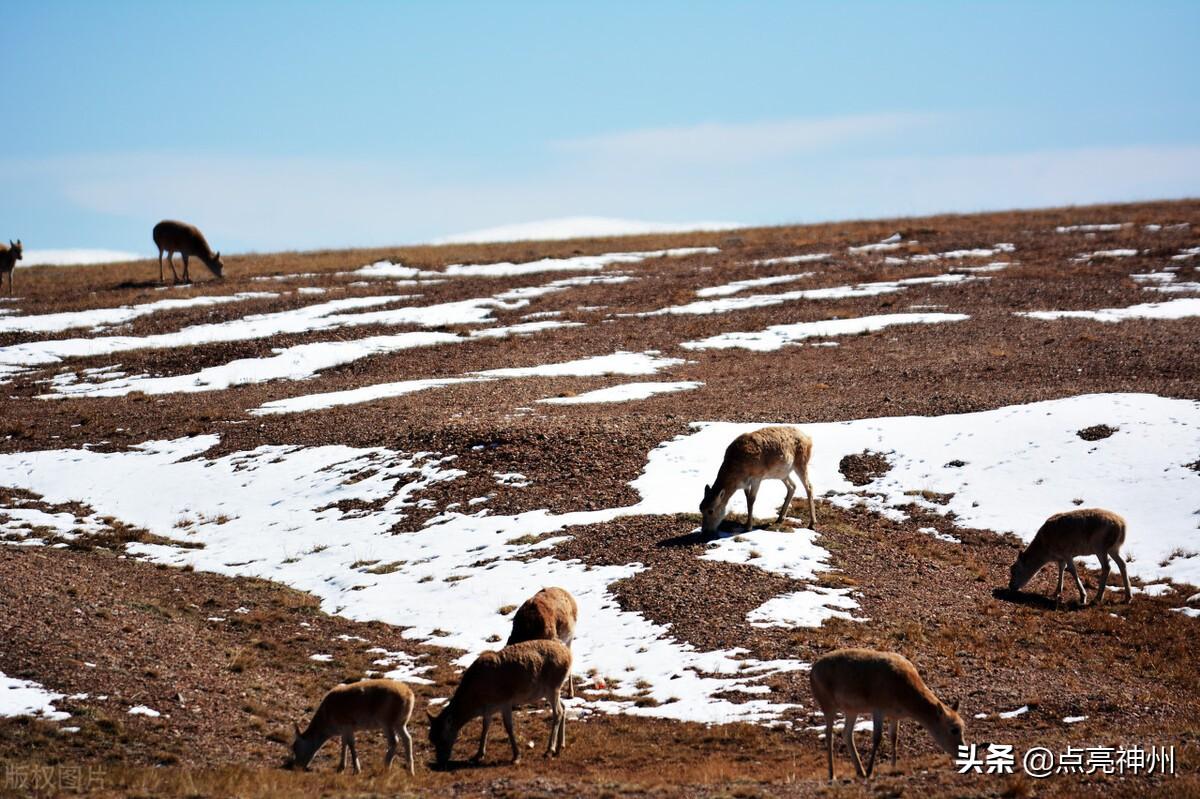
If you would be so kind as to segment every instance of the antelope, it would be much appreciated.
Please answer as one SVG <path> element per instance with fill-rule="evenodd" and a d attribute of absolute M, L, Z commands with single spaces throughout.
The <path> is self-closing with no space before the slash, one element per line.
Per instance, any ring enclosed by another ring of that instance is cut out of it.
<path fill-rule="evenodd" d="M 797 487 L 791 476 L 794 470 L 806 489 L 810 515 L 810 527 L 814 528 L 817 523 L 812 488 L 807 473 L 812 451 L 812 442 L 809 436 L 791 426 L 769 426 L 738 436 L 727 448 L 713 486 L 706 485 L 700 508 L 702 519 L 702 532 L 707 535 L 715 534 L 726 515 L 728 502 L 738 490 L 744 490 L 747 503 L 747 529 L 753 529 L 753 507 L 761 482 L 765 479 L 781 479 L 787 488 L 787 496 L 779 511 L 776 523 L 783 522 Z"/>
<path fill-rule="evenodd" d="M 9 294 L 11 295 L 13 291 L 13 278 L 17 261 L 21 260 L 23 256 L 23 250 L 21 241 L 19 239 L 14 242 L 10 240 L 8 245 L 0 244 L 0 286 L 3 281 L 3 276 L 6 272 L 9 277 Z"/>
<path fill-rule="evenodd" d="M 1079 592 L 1081 604 L 1087 605 L 1087 595 L 1073 560 L 1077 556 L 1093 554 L 1099 559 L 1101 568 L 1099 587 L 1092 603 L 1098 605 L 1104 596 L 1110 571 L 1109 558 L 1117 563 L 1124 585 L 1126 603 L 1132 600 L 1132 592 L 1125 562 L 1118 552 L 1125 539 L 1126 523 L 1120 515 L 1104 509 L 1093 508 L 1075 510 L 1050 516 L 1043 524 L 1032 541 L 1019 555 L 1010 569 L 1009 590 L 1015 592 L 1025 585 L 1045 564 L 1053 561 L 1058 564 L 1058 580 L 1055 598 L 1057 603 L 1061 602 L 1065 570 L 1069 570 Z"/>
<path fill-rule="evenodd" d="M 541 590 L 522 604 L 513 617 L 512 631 L 505 646 L 532 640 L 559 640 L 570 649 L 573 640 L 578 613 L 578 606 L 573 596 L 563 588 L 549 587 Z M 573 677 L 568 672 L 567 683 L 567 696 L 574 699 Z"/>
<path fill-rule="evenodd" d="M 189 257 L 194 256 L 200 259 L 217 278 L 221 278 L 224 267 L 219 252 L 214 253 L 200 230 L 194 226 L 179 221 L 165 220 L 154 226 L 153 239 L 159 251 L 160 276 L 159 283 L 163 283 L 163 253 L 167 253 L 167 262 L 173 273 L 173 282 L 179 282 L 172 259 L 174 253 L 178 252 L 181 256 L 183 267 L 183 282 L 190 282 L 189 269 Z"/>
<path fill-rule="evenodd" d="M 353 773 L 360 773 L 360 764 L 355 747 L 355 731 L 382 728 L 388 741 L 384 767 L 389 768 L 397 752 L 397 737 L 403 740 L 409 774 L 415 776 L 412 738 L 407 728 L 414 706 L 413 691 L 402 682 L 386 679 L 368 679 L 334 687 L 323 698 L 306 730 L 302 732 L 298 724 L 293 724 L 295 736 L 292 746 L 293 759 L 288 765 L 306 769 L 316 753 L 328 739 L 341 736 L 341 754 L 337 771 L 344 771 L 347 748 L 351 754 Z"/>
<path fill-rule="evenodd" d="M 543 699 L 550 701 L 552 713 L 551 729 L 546 756 L 559 755 L 565 746 L 565 712 L 561 697 L 561 689 L 571 670 L 572 652 L 558 640 L 533 640 L 507 646 L 498 651 L 485 651 L 469 666 L 444 710 L 438 716 L 427 710 L 430 724 L 429 735 L 438 767 L 444 767 L 449 761 L 454 744 L 462 727 L 474 717 L 482 717 L 482 731 L 478 750 L 470 761 L 477 762 L 483 760 L 491 718 L 500 711 L 512 750 L 512 763 L 519 763 L 520 755 L 514 731 L 512 714 L 515 706 Z"/>
<path fill-rule="evenodd" d="M 953 756 L 963 744 L 964 722 L 957 712 L 958 701 L 948 706 L 939 700 L 927 687 L 911 662 L 899 654 L 862 649 L 843 649 L 828 654 L 815 661 L 809 673 L 814 697 L 825 718 L 829 779 L 833 781 L 833 729 L 835 712 L 841 711 L 845 717 L 843 735 L 858 776 L 870 778 L 882 736 L 884 719 L 889 717 L 893 767 L 896 762 L 896 745 L 899 723 L 902 718 L 912 718 L 924 726 L 941 749 Z M 872 749 L 865 772 L 853 740 L 853 731 L 858 715 L 869 712 L 873 718 Z"/>

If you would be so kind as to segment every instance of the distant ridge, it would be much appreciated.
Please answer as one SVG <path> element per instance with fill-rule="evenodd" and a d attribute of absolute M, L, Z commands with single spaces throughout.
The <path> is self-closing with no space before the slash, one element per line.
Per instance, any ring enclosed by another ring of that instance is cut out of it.
<path fill-rule="evenodd" d="M 680 232 L 725 230 L 744 226 L 733 222 L 706 222 L 662 223 L 602 217 L 577 216 L 491 227 L 435 239 L 433 244 L 500 242 L 531 240 L 553 240 Z"/>
<path fill-rule="evenodd" d="M 103 249 L 26 249 L 19 266 L 36 266 L 40 265 L 63 266 L 100 264 L 133 261 L 150 257 L 137 253 Z"/>

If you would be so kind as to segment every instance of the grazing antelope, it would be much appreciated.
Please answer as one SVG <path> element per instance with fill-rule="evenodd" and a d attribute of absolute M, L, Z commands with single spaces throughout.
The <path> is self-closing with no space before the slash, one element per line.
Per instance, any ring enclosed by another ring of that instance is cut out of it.
<path fill-rule="evenodd" d="M 316 753 L 327 740 L 334 737 L 341 738 L 341 755 L 337 771 L 344 771 L 347 748 L 350 752 L 354 774 L 360 772 L 360 764 L 355 748 L 354 733 L 360 730 L 383 729 L 388 743 L 384 766 L 388 769 L 397 752 L 397 737 L 403 740 L 409 774 L 415 775 L 412 738 L 407 728 L 414 706 L 413 691 L 402 682 L 386 679 L 369 679 L 336 686 L 325 695 L 305 731 L 294 724 L 295 738 L 292 744 L 293 760 L 289 765 L 306 768 Z"/>
<path fill-rule="evenodd" d="M 3 276 L 6 272 L 9 277 L 9 294 L 11 295 L 13 291 L 13 278 L 17 261 L 21 260 L 23 256 L 23 250 L 21 241 L 19 239 L 14 242 L 10 240 L 8 245 L 0 244 L 0 286 L 3 281 Z"/>
<path fill-rule="evenodd" d="M 167 253 L 167 262 L 173 273 L 173 282 L 179 282 L 172 259 L 174 253 L 178 252 L 181 256 L 183 267 L 183 282 L 190 282 L 189 269 L 189 257 L 194 256 L 200 259 L 217 278 L 222 278 L 223 266 L 219 252 L 214 253 L 200 230 L 194 226 L 179 221 L 163 220 L 153 228 L 153 239 L 159 251 L 160 277 L 159 283 L 163 283 L 163 253 Z"/>
<path fill-rule="evenodd" d="M 561 698 L 561 689 L 571 669 L 571 651 L 558 640 L 534 640 L 507 646 L 498 651 L 484 651 L 465 671 L 458 687 L 440 715 L 427 711 L 430 720 L 429 735 L 438 766 L 443 767 L 449 762 L 454 744 L 462 727 L 474 717 L 482 717 L 482 731 L 478 750 L 471 762 L 480 762 L 484 756 L 491 718 L 499 710 L 512 748 L 512 763 L 519 762 L 520 754 L 513 727 L 512 713 L 515 706 L 545 699 L 551 703 L 552 723 L 546 755 L 559 755 L 565 746 L 565 712 Z"/>
<path fill-rule="evenodd" d="M 1073 560 L 1077 556 L 1093 554 L 1100 560 L 1101 570 L 1098 589 L 1092 604 L 1099 604 L 1104 596 L 1110 571 L 1109 558 L 1117 563 L 1124 585 L 1126 603 L 1131 601 L 1132 593 L 1126 565 L 1118 552 L 1125 540 L 1126 522 L 1120 515 L 1104 509 L 1093 508 L 1075 510 L 1053 515 L 1044 522 L 1032 541 L 1019 555 L 1010 570 L 1009 590 L 1018 591 L 1048 562 L 1058 563 L 1058 582 L 1055 596 L 1056 602 L 1061 602 L 1065 570 L 1069 570 L 1075 581 L 1080 597 L 1081 604 L 1087 604 L 1087 595 Z"/>
<path fill-rule="evenodd" d="M 573 640 L 578 614 L 578 606 L 573 596 L 563 588 L 547 587 L 539 591 L 518 609 L 513 618 L 512 631 L 505 646 L 532 640 L 559 640 L 570 649 Z M 573 677 L 568 672 L 567 693 L 570 698 L 574 698 Z"/>
<path fill-rule="evenodd" d="M 776 523 L 783 522 L 797 487 L 791 476 L 793 471 L 798 475 L 806 490 L 810 514 L 810 527 L 814 528 L 817 523 L 812 488 L 808 475 L 808 467 L 812 451 L 812 442 L 809 436 L 791 426 L 770 426 L 738 436 L 728 447 L 714 484 L 706 487 L 700 509 L 702 517 L 702 531 L 707 535 L 715 534 L 726 514 L 727 503 L 738 490 L 744 490 L 747 503 L 747 529 L 753 529 L 753 507 L 761 482 L 766 479 L 780 479 L 787 486 L 787 496 L 779 511 Z"/>
<path fill-rule="evenodd" d="M 963 743 L 964 723 L 957 712 L 958 701 L 947 707 L 926 686 L 913 665 L 899 654 L 862 649 L 843 649 L 825 655 L 814 663 L 810 672 L 810 681 L 814 697 L 825 717 L 829 778 L 833 781 L 833 734 L 834 716 L 840 710 L 844 716 L 843 736 L 858 775 L 865 778 L 871 775 L 882 736 L 884 719 L 889 718 L 893 767 L 896 762 L 896 745 L 899 721 L 904 718 L 913 718 L 924 726 L 941 749 L 954 756 Z M 865 772 L 853 740 L 853 730 L 859 714 L 870 713 L 874 722 L 871 754 Z"/>

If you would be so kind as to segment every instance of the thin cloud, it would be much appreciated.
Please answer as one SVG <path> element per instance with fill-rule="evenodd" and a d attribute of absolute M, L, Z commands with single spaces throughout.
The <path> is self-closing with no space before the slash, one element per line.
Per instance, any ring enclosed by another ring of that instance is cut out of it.
<path fill-rule="evenodd" d="M 388 245 L 429 240 L 457 232 L 522 221 L 577 216 L 600 216 L 639 220 L 735 219 L 747 225 L 1200 196 L 1200 146 L 1090 148 L 960 156 L 869 157 L 859 153 L 819 152 L 740 163 L 668 160 L 655 169 L 613 168 L 606 158 L 551 159 L 517 179 L 491 176 L 481 164 L 477 181 L 449 180 L 426 168 L 390 161 L 182 156 L 155 153 L 17 162 L 0 160 L 0 180 L 40 198 L 39 205 L 62 207 L 61 218 L 87 219 L 93 229 L 137 226 L 138 237 L 79 243 L 122 249 L 145 249 L 152 223 L 168 216 L 198 223 L 223 251 Z M 45 246 L 57 244 L 44 232 Z"/>
<path fill-rule="evenodd" d="M 893 137 L 898 134 L 933 125 L 946 119 L 945 115 L 912 113 L 882 113 L 821 118 L 733 124 L 727 123 L 707 123 L 689 126 L 636 130 L 557 141 L 554 146 L 559 152 L 591 158 L 668 164 L 689 162 L 710 165 L 739 164 L 831 150 L 854 142 Z"/>

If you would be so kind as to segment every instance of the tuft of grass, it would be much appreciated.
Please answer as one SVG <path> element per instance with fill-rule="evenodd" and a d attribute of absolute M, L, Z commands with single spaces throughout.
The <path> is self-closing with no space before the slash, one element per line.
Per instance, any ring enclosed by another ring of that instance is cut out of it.
<path fill-rule="evenodd" d="M 385 563 L 366 569 L 366 573 L 381 575 L 389 574 L 397 571 L 407 564 L 407 561 L 399 560 Z M 372 561 L 372 563 L 378 563 L 378 561 Z"/>

